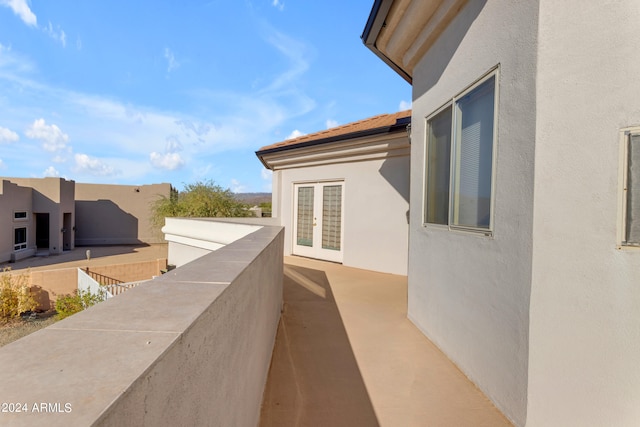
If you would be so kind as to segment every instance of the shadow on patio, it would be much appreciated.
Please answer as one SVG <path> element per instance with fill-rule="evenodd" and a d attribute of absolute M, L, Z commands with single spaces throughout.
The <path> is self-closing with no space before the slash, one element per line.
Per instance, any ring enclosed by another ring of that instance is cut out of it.
<path fill-rule="evenodd" d="M 355 269 L 336 264 L 295 257 L 286 257 L 284 269 L 284 308 L 279 327 L 261 413 L 261 426 L 510 426 L 509 422 L 442 352 L 425 337 L 406 317 L 406 277 Z"/>

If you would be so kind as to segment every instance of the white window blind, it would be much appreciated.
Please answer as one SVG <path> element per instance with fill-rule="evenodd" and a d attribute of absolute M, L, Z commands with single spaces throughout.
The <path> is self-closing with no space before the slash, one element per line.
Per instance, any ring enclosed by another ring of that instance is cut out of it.
<path fill-rule="evenodd" d="M 323 209 L 322 232 L 322 249 L 340 250 L 341 246 L 341 233 L 342 191 L 342 185 L 327 185 L 323 187 Z"/>
<path fill-rule="evenodd" d="M 457 101 L 456 115 L 457 129 L 456 145 L 457 153 L 455 171 L 454 217 L 452 224 L 460 226 L 479 228 L 489 228 L 490 222 L 492 166 L 493 146 L 495 80 L 491 78 Z"/>
<path fill-rule="evenodd" d="M 298 187 L 297 226 L 297 237 L 296 235 L 297 245 L 313 247 L 313 226 L 314 204 L 314 187 Z"/>

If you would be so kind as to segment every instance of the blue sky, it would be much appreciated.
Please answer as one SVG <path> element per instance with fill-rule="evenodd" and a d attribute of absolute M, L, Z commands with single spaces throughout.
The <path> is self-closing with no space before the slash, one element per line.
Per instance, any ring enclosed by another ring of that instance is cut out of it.
<path fill-rule="evenodd" d="M 410 108 L 411 87 L 364 46 L 359 38 L 374 0 L 311 1 L 277 0 L 150 1 L 0 0 L 0 176 L 19 177 L 57 176 L 85 183 L 142 184 L 168 182 L 181 189 L 185 183 L 208 180 L 237 192 L 271 191 L 271 177 L 253 153 L 261 146 L 379 114 Z"/>

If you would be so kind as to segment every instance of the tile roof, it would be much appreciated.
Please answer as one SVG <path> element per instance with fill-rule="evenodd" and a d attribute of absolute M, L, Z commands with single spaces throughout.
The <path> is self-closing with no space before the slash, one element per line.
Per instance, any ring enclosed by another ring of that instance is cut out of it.
<path fill-rule="evenodd" d="M 338 139 L 347 139 L 353 134 L 377 129 L 384 130 L 391 126 L 396 125 L 399 120 L 411 117 L 411 110 L 407 110 L 401 112 L 389 114 L 382 114 L 347 124 L 335 127 L 322 131 L 305 135 L 259 148 L 258 153 L 269 150 L 280 149 L 287 147 L 295 148 L 298 145 L 331 138 L 332 141 Z M 336 137 L 344 136 L 344 138 L 338 138 Z"/>

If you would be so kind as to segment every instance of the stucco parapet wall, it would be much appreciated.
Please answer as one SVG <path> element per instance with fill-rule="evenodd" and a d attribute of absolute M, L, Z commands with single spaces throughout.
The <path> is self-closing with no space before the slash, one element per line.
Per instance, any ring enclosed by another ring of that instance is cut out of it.
<path fill-rule="evenodd" d="M 261 225 L 252 225 L 244 223 L 233 223 L 209 219 L 191 218 L 165 218 L 165 225 L 162 229 L 166 241 L 211 250 L 216 250 L 224 246 L 260 229 Z"/>
<path fill-rule="evenodd" d="M 258 422 L 261 402 L 282 305 L 283 227 L 264 226 L 228 245 L 166 274 L 17 341 L 0 349 L 0 402 L 20 403 L 24 412 L 0 412 L 0 425 L 22 426 L 43 425 L 55 426 L 170 425 L 255 426 Z"/>

